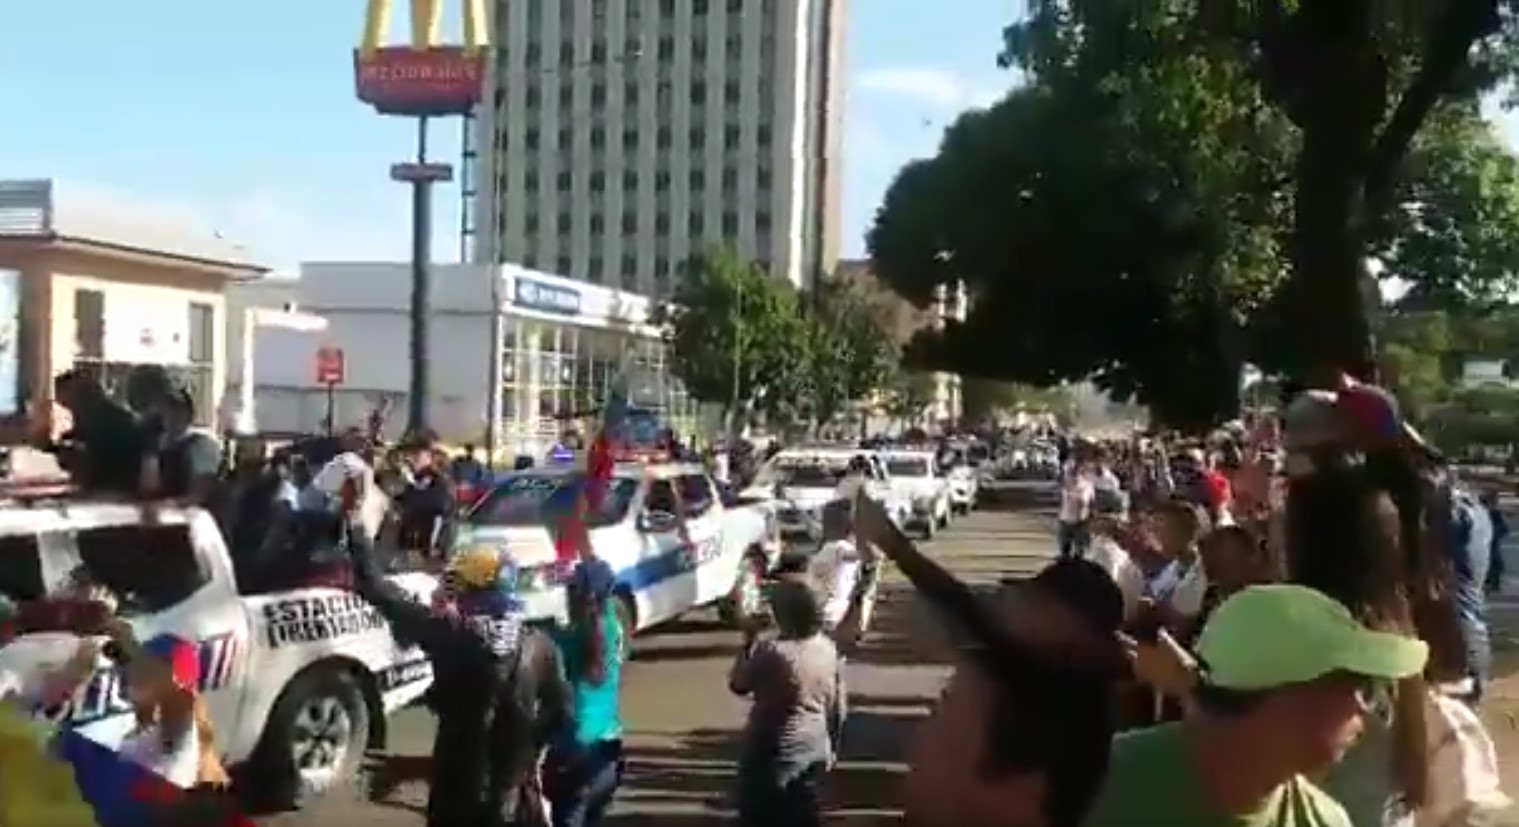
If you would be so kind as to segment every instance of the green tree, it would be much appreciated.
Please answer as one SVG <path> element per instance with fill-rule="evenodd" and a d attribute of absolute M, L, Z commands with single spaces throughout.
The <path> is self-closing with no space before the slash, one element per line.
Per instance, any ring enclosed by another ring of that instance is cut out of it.
<path fill-rule="evenodd" d="M 862 401 L 882 388 L 894 367 L 897 355 L 883 323 L 882 312 L 865 292 L 851 281 L 839 278 L 827 278 L 820 287 L 816 302 L 807 312 L 811 344 L 807 350 L 812 366 L 809 398 L 813 402 L 812 414 L 819 424 L 827 423 L 850 403 Z"/>
<path fill-rule="evenodd" d="M 900 294 L 922 303 L 939 284 L 963 278 L 977 298 L 969 320 L 940 334 L 921 335 L 908 352 L 917 364 L 1042 385 L 1089 377 L 1118 399 L 1136 399 L 1168 425 L 1198 425 L 1233 414 L 1245 360 L 1276 374 L 1338 366 L 1365 373 L 1369 364 L 1365 258 L 1372 252 L 1388 263 L 1386 274 L 1415 281 L 1416 293 L 1481 300 L 1507 291 L 1515 232 L 1512 162 L 1475 117 L 1475 93 L 1499 74 L 1510 49 L 1473 1 L 1439 6 L 1427 21 L 1407 3 L 1311 0 L 1291 4 L 1177 0 L 1156 4 L 1036 0 L 1024 21 L 1006 30 L 1005 61 L 1022 69 L 1029 83 L 986 111 L 967 113 L 948 131 L 937 155 L 904 168 L 888 191 L 868 238 L 876 273 Z M 1462 65 L 1474 39 L 1480 41 L 1474 65 Z"/>
<path fill-rule="evenodd" d="M 910 425 L 916 424 L 920 421 L 928 407 L 933 403 L 936 389 L 935 377 L 931 373 L 898 368 L 889 378 L 885 396 L 885 406 L 888 413 L 894 418 Z"/>
<path fill-rule="evenodd" d="M 757 410 L 782 416 L 791 413 L 808 382 L 806 375 L 812 364 L 806 348 L 809 340 L 797 295 L 789 286 L 769 277 L 763 270 L 720 248 L 697 256 L 684 265 L 681 280 L 669 303 L 659 309 L 653 322 L 663 328 L 673 371 L 697 401 L 723 404 L 731 416 L 745 410 Z"/>
<path fill-rule="evenodd" d="M 1131 35 L 1180 30 L 1165 66 L 1191 66 L 1198 77 L 1249 78 L 1271 115 L 1290 123 L 1294 146 L 1290 172 L 1292 214 L 1285 236 L 1291 276 L 1276 297 L 1277 330 L 1312 330 L 1315 335 L 1278 342 L 1283 360 L 1296 370 L 1348 369 L 1361 375 L 1371 371 L 1371 310 L 1365 297 L 1366 258 L 1396 216 L 1407 159 L 1425 122 L 1447 101 L 1471 106 L 1476 94 L 1509 70 L 1515 55 L 1508 0 L 1459 0 L 1433 5 L 1402 0 L 1302 0 L 1295 2 L 1220 0 L 1150 4 L 1138 12 L 1116 0 L 1077 4 L 1037 0 L 1027 21 L 1007 28 L 1007 58 L 1040 75 L 1073 75 L 1092 51 L 1102 53 L 1095 61 L 1112 69 L 1103 79 L 1143 77 L 1154 55 L 1130 44 Z M 1188 111 L 1185 91 L 1199 89 L 1198 83 L 1169 78 L 1160 89 L 1166 96 L 1148 101 L 1165 111 Z"/>

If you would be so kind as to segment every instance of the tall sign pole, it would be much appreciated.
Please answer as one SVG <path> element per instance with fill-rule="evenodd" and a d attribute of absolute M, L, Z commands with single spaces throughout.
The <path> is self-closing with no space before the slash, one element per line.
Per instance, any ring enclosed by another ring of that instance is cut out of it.
<path fill-rule="evenodd" d="M 390 178 L 412 186 L 412 282 L 410 316 L 410 372 L 407 431 L 416 434 L 428 428 L 430 342 L 429 319 L 433 184 L 452 180 L 452 166 L 430 161 L 427 153 L 428 119 L 469 115 L 481 99 L 489 40 L 485 0 L 463 0 L 463 44 L 441 45 L 442 0 L 410 0 L 411 41 L 409 46 L 382 46 L 389 25 L 393 0 L 367 0 L 365 25 L 359 48 L 355 52 L 356 97 L 383 115 L 415 118 L 418 122 L 415 160 L 391 165 Z"/>

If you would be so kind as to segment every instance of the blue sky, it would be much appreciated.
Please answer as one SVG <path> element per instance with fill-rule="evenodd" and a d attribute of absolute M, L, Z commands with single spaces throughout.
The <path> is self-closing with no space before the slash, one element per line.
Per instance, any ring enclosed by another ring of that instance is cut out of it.
<path fill-rule="evenodd" d="M 407 194 L 387 177 L 389 164 L 410 154 L 412 124 L 377 116 L 353 99 L 351 51 L 362 23 L 363 0 L 254 0 L 245 3 L 199 0 L 8 0 L 0 7 L 0 178 L 51 177 L 94 199 L 150 211 L 227 234 L 279 266 L 317 258 L 402 258 L 408 253 Z M 955 0 L 948 6 L 899 0 L 852 0 L 848 52 L 849 103 L 845 155 L 846 253 L 860 253 L 862 233 L 894 172 L 908 159 L 931 153 L 943 127 L 959 109 L 994 99 L 1012 80 L 994 65 L 1000 28 L 1021 5 L 1015 0 Z M 458 190 L 440 191 L 435 256 L 457 256 Z M 458 154 L 458 128 L 438 129 L 434 144 Z M 396 35 L 404 35 L 405 2 L 397 2 Z M 448 16 L 457 17 L 457 3 L 445 2 Z"/>
<path fill-rule="evenodd" d="M 44 2 L 3 1 L 0 10 L 0 177 L 52 177 L 91 197 L 223 232 L 281 268 L 303 259 L 402 258 L 408 253 L 407 194 L 387 178 L 389 164 L 411 153 L 411 122 L 378 117 L 352 98 L 351 51 L 362 23 L 363 0 L 52 0 Z M 904 161 L 931 153 L 942 129 L 959 110 L 994 99 L 1011 84 L 1011 75 L 995 67 L 1000 27 L 1022 7 L 1021 0 L 952 0 L 944 4 L 901 0 L 851 0 L 845 176 L 845 254 L 855 254 L 883 190 Z M 444 260 L 457 255 L 458 189 L 440 191 L 435 255 Z M 457 154 L 459 130 L 453 125 L 434 144 Z M 396 35 L 404 34 L 405 3 L 397 1 Z M 1503 115 L 1506 133 L 1519 136 L 1513 115 Z M 459 6 L 444 0 L 451 17 Z"/>

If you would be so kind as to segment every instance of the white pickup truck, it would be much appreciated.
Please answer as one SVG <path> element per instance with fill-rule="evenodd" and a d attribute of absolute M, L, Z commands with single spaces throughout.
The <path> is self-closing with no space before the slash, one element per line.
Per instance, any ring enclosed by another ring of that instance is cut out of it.
<path fill-rule="evenodd" d="M 347 779 L 359 766 L 366 749 L 384 746 L 389 715 L 420 697 L 431 686 L 432 667 L 420 650 L 399 646 L 374 608 L 346 588 L 311 586 L 250 595 L 240 592 L 230 555 L 215 521 L 203 510 L 162 507 L 149 516 L 141 505 L 116 502 L 49 500 L 29 504 L 7 500 L 0 508 L 0 593 L 17 608 L 54 602 L 81 573 L 119 599 L 118 614 L 130 622 L 139 641 L 168 633 L 200 645 L 201 691 L 209 709 L 222 759 L 261 801 L 272 806 L 293 807 Z M 135 726 L 122 690 L 121 671 L 102 657 L 94 674 L 60 712 L 87 737 L 112 747 Z M 0 645 L 0 682 L 9 690 L 27 687 L 73 654 L 72 633 L 43 631 L 18 636 Z M 392 578 L 418 600 L 429 601 L 438 581 L 427 574 L 407 573 Z M 328 575 L 340 575 L 345 560 L 327 565 Z"/>
<path fill-rule="evenodd" d="M 938 530 L 948 526 L 952 515 L 950 482 L 939 471 L 935 450 L 929 449 L 913 449 L 897 448 L 882 452 L 892 485 L 898 495 L 907 498 L 911 504 L 909 526 L 920 528 L 925 538 L 932 538 Z"/>
<path fill-rule="evenodd" d="M 887 512 L 898 525 L 905 526 L 911 515 L 911 500 L 893 486 L 884 461 L 876 452 L 860 448 L 833 446 L 787 448 L 781 451 L 762 467 L 745 493 L 755 498 L 771 491 L 778 500 L 778 519 L 782 535 L 790 541 L 813 536 L 819 527 L 821 507 L 838 496 L 842 481 L 852 471 L 863 477 L 867 493 L 886 507 Z"/>
<path fill-rule="evenodd" d="M 772 505 L 766 502 L 727 506 L 707 472 L 700 465 L 680 463 L 641 464 L 629 463 L 616 466 L 599 509 L 586 518 L 592 548 L 618 575 L 616 610 L 626 628 L 637 632 L 675 618 L 692 609 L 715 605 L 725 620 L 737 621 L 749 601 L 757 600 L 762 582 L 780 551 Z M 564 582 L 572 566 L 558 562 L 548 526 L 550 502 L 563 487 L 577 482 L 584 472 L 571 466 L 551 466 L 517 472 L 501 478 L 464 518 L 455 538 L 455 551 L 485 548 L 510 554 L 520 569 L 519 588 L 532 619 L 566 618 Z"/>

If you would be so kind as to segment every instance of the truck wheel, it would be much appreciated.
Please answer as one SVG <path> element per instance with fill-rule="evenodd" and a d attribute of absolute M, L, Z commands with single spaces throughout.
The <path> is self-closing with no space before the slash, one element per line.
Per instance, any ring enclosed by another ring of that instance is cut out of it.
<path fill-rule="evenodd" d="M 758 612 L 765 563 L 763 555 L 751 554 L 745 556 L 739 566 L 731 592 L 717 603 L 718 617 L 723 624 L 738 629 L 752 615 Z"/>
<path fill-rule="evenodd" d="M 367 748 L 370 729 L 370 708 L 354 675 L 341 667 L 329 664 L 304 672 L 288 685 L 274 706 L 253 763 L 255 784 L 263 788 L 257 791 L 263 805 L 283 809 L 299 809 L 318 796 L 355 779 Z"/>

